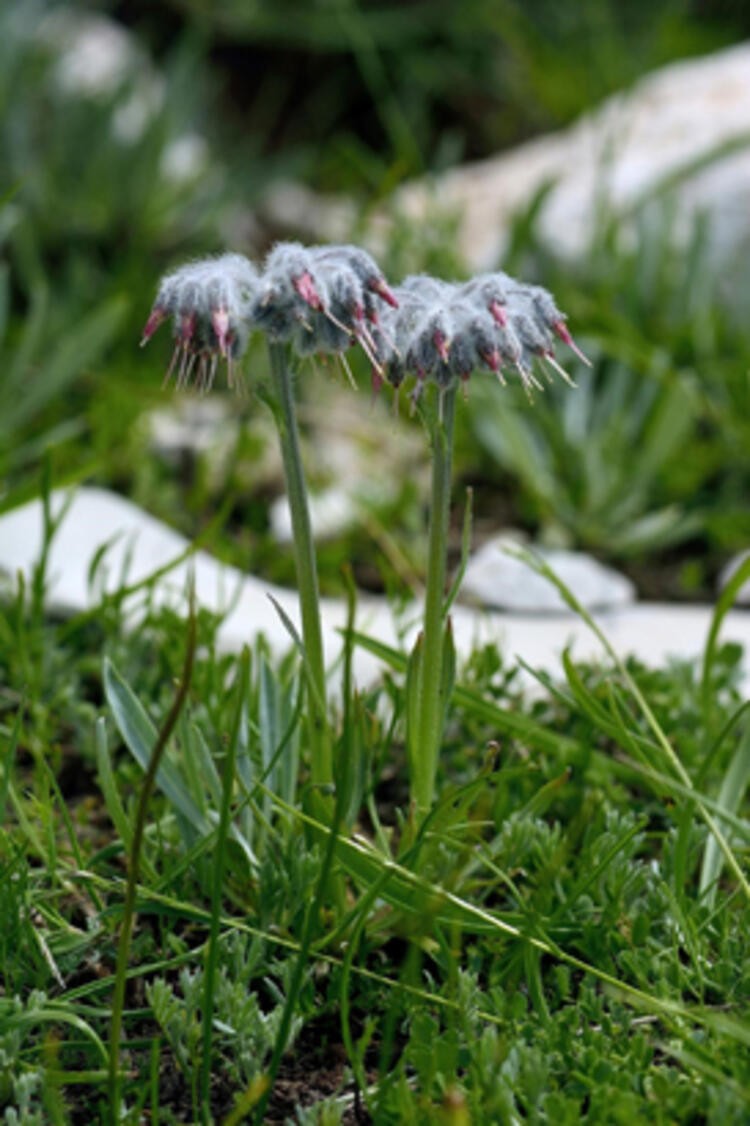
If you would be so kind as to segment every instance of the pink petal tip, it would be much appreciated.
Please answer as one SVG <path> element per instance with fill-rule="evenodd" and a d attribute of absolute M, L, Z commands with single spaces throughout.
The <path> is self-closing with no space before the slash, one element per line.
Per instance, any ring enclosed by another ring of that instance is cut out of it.
<path fill-rule="evenodd" d="M 311 275 L 308 271 L 305 271 L 297 277 L 293 279 L 293 284 L 295 289 L 301 298 L 314 310 L 319 311 L 323 309 L 323 302 Z"/>
<path fill-rule="evenodd" d="M 506 311 L 502 305 L 497 300 L 493 300 L 489 305 L 489 310 L 496 323 L 501 327 L 506 327 L 508 322 L 508 316 Z"/>
<path fill-rule="evenodd" d="M 216 336 L 221 356 L 226 358 L 229 341 L 229 317 L 228 313 L 225 309 L 221 308 L 213 311 L 211 315 L 211 321 L 214 332 Z"/>
<path fill-rule="evenodd" d="M 436 330 L 433 335 L 433 343 L 443 363 L 448 363 L 450 351 L 450 342 L 441 331 Z"/>
<path fill-rule="evenodd" d="M 400 307 L 398 301 L 386 283 L 384 279 L 378 276 L 374 276 L 368 282 L 368 287 L 385 301 L 389 305 L 394 308 Z"/>
<path fill-rule="evenodd" d="M 167 313 L 160 307 L 158 306 L 153 308 L 148 318 L 143 330 L 140 345 L 142 348 L 147 343 L 167 317 Z"/>

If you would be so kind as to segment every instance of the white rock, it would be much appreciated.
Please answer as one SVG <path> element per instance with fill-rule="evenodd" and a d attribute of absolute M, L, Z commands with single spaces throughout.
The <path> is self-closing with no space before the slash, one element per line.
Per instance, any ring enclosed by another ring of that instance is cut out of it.
<path fill-rule="evenodd" d="M 202 397 L 182 396 L 172 400 L 168 407 L 151 411 L 144 417 L 151 448 L 167 460 L 172 461 L 186 453 L 196 455 L 219 449 L 222 453 L 237 442 L 240 421 L 232 415 L 230 401 L 220 396 Z"/>
<path fill-rule="evenodd" d="M 485 544 L 468 562 L 461 589 L 462 594 L 484 606 L 524 613 L 572 613 L 555 587 L 512 553 L 520 547 L 519 540 L 506 536 L 498 536 Z M 533 551 L 547 563 L 585 609 L 613 609 L 632 603 L 635 598 L 635 587 L 629 579 L 584 553 L 534 546 Z"/>
<path fill-rule="evenodd" d="M 123 497 L 101 488 L 83 487 L 73 492 L 58 489 L 51 497 L 51 512 L 60 523 L 51 541 L 46 571 L 45 606 L 51 614 L 69 615 L 95 608 L 106 595 L 137 584 L 149 584 L 148 590 L 135 591 L 125 602 L 126 614 L 131 627 L 140 621 L 147 604 L 186 610 L 189 583 L 194 582 L 196 605 L 225 616 L 218 631 L 218 646 L 227 651 L 239 651 L 262 632 L 277 655 L 288 651 L 293 643 L 270 598 L 274 598 L 300 631 L 297 593 L 257 579 L 221 563 L 202 550 L 192 550 L 188 540 Z M 10 587 L 19 571 L 28 583 L 41 556 L 45 536 L 42 503 L 35 500 L 0 517 L 0 575 L 5 575 Z M 340 630 L 346 623 L 345 604 L 322 598 L 324 645 L 329 662 L 335 661 L 343 649 Z M 378 620 L 377 635 L 393 644 L 396 635 L 388 608 L 363 599 L 358 609 L 357 626 L 367 633 Z M 372 679 L 379 666 L 377 660 L 360 650 L 355 671 L 360 679 Z"/>
<path fill-rule="evenodd" d="M 549 245 L 567 256 L 580 256 L 589 246 L 594 215 L 605 200 L 616 215 L 622 215 L 676 177 L 675 200 L 682 229 L 688 231 L 697 212 L 709 214 L 715 242 L 723 249 L 738 251 L 738 240 L 750 240 L 750 51 L 750 42 L 701 58 L 673 63 L 643 78 L 629 91 L 615 95 L 566 130 L 529 141 L 508 152 L 403 186 L 394 196 L 387 211 L 376 212 L 369 228 L 370 247 L 378 254 L 390 230 L 389 212 L 397 211 L 401 221 L 427 222 L 441 212 L 456 217 L 459 256 L 472 271 L 496 268 L 505 251 L 514 216 L 525 210 L 545 185 L 553 184 L 540 209 L 537 232 Z M 273 219 L 297 226 L 310 238 L 340 239 L 350 233 L 354 212 L 350 202 L 318 198 L 303 189 L 282 187 L 266 202 Z M 722 155 L 702 168 L 701 161 L 712 154 Z"/>
<path fill-rule="evenodd" d="M 348 490 L 338 486 L 334 486 L 318 494 L 309 496 L 309 511 L 313 537 L 319 541 L 331 539 L 345 531 L 356 521 L 358 510 L 356 500 Z M 278 543 L 292 543 L 293 535 L 291 512 L 286 495 L 277 498 L 272 504 L 269 512 L 271 532 Z"/>
<path fill-rule="evenodd" d="M 149 596 L 153 605 L 168 604 L 184 610 L 189 579 L 193 574 L 198 605 L 226 613 L 217 638 L 222 649 L 237 652 L 263 631 L 276 654 L 290 649 L 289 638 L 268 596 L 272 594 L 295 623 L 299 622 L 296 594 L 223 565 L 201 550 L 184 557 L 191 547 L 185 539 L 125 499 L 102 489 L 81 487 L 73 493 L 54 492 L 51 511 L 61 521 L 49 548 L 44 604 L 50 613 L 74 614 L 98 606 L 104 593 L 116 591 L 124 583 L 152 580 Z M 457 651 L 465 658 L 476 644 L 496 642 L 510 658 L 519 657 L 532 666 L 559 676 L 561 652 L 569 645 L 576 659 L 601 659 L 601 645 L 578 618 L 546 614 L 497 614 L 455 605 L 452 615 Z M 606 615 L 605 630 L 613 646 L 622 655 L 632 653 L 654 666 L 672 657 L 697 657 L 702 651 L 711 620 L 710 606 L 635 605 L 623 607 Z M 35 500 L 0 517 L 0 571 L 11 591 L 18 571 L 29 581 L 44 546 L 42 504 Z M 419 606 L 412 606 L 409 628 L 395 621 L 385 600 L 360 600 L 356 627 L 390 645 L 411 644 L 418 628 Z M 345 607 L 336 600 L 322 599 L 324 642 L 329 666 L 341 653 L 341 628 L 345 623 Z M 722 636 L 750 648 L 750 612 L 734 610 L 724 620 Z M 355 652 L 355 676 L 362 684 L 373 681 L 383 666 L 359 648 Z M 127 602 L 131 624 L 137 625 L 146 595 L 136 593 Z M 106 548 L 93 577 L 90 565 L 101 548 Z"/>

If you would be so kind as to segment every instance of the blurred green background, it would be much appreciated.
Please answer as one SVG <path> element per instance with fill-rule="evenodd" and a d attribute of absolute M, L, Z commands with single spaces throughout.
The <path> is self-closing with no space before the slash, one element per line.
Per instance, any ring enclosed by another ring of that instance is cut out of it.
<path fill-rule="evenodd" d="M 711 51 L 750 35 L 750 6 L 739 2 L 487 0 L 375 3 L 329 0 L 308 3 L 186 0 L 84 4 L 5 0 L 0 16 L 0 502 L 5 510 L 39 493 L 45 460 L 55 484 L 83 480 L 117 488 L 192 537 L 221 519 L 210 546 L 221 556 L 291 582 L 291 562 L 270 540 L 268 506 L 278 485 L 256 472 L 265 440 L 251 426 L 263 409 L 255 399 L 230 407 L 246 421 L 219 475 L 198 457 L 168 463 L 152 456 L 145 417 L 171 400 L 159 387 L 169 345 L 162 339 L 140 354 L 136 345 L 161 271 L 189 257 L 230 247 L 260 256 L 276 233 L 259 219 L 258 205 L 280 179 L 351 196 L 363 212 L 408 178 L 485 156 L 570 121 L 611 93 L 670 60 Z M 546 540 L 582 547 L 631 571 L 644 595 L 706 597 L 722 564 L 749 539 L 750 432 L 748 418 L 750 352 L 741 300 L 732 309 L 722 299 L 700 227 L 686 246 L 673 245 L 668 222 L 642 225 L 627 242 L 604 216 L 587 257 L 574 268 L 561 263 L 537 240 L 532 199 L 513 232 L 506 268 L 552 289 L 596 362 L 591 375 L 574 366 L 579 392 L 556 387 L 530 410 L 517 394 L 473 385 L 459 440 L 459 485 L 474 485 L 480 529 L 508 522 Z M 338 590 L 340 562 L 352 560 L 361 581 L 376 588 L 399 586 L 421 556 L 420 493 L 408 480 L 365 523 L 323 550 L 324 586 Z M 396 225 L 381 265 L 393 278 L 422 269 L 461 274 L 449 223 L 419 230 Z M 389 528 L 403 546 L 405 567 L 372 566 L 374 528 Z M 251 386 L 263 359 L 253 351 L 246 364 Z M 358 360 L 363 410 L 368 376 Z M 315 383 L 307 380 L 300 394 L 315 400 Z M 630 454 L 644 450 L 636 471 Z"/>

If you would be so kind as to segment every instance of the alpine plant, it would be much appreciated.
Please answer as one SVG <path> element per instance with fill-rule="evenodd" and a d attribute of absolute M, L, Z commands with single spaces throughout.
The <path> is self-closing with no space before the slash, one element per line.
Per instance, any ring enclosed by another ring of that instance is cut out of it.
<path fill-rule="evenodd" d="M 411 784 L 410 827 L 420 825 L 433 806 L 436 772 L 446 712 L 452 643 L 444 595 L 456 392 L 476 372 L 493 374 L 504 384 L 508 376 L 518 376 L 528 395 L 541 386 L 534 372 L 537 361 L 571 381 L 553 354 L 556 340 L 562 340 L 584 360 L 569 334 L 565 318 L 546 289 L 521 283 L 501 272 L 484 274 L 463 283 L 451 283 L 425 275 L 412 276 L 391 289 L 371 255 L 352 245 L 306 247 L 297 243 L 280 243 L 270 252 L 261 271 L 240 254 L 229 254 L 185 265 L 163 277 L 142 337 L 145 344 L 165 320 L 172 319 L 174 347 L 165 382 L 174 374 L 179 389 L 194 384 L 202 393 L 211 389 L 220 363 L 226 364 L 229 387 L 238 386 L 235 369 L 254 331 L 266 335 L 270 374 L 266 395 L 277 424 L 291 513 L 308 693 L 307 716 L 312 813 L 330 823 L 337 767 L 326 707 L 326 672 L 316 560 L 294 402 L 295 356 L 327 354 L 338 356 L 347 372 L 346 351 L 358 344 L 370 361 L 375 392 L 387 381 L 397 391 L 408 376 L 413 382 L 412 403 L 416 403 L 428 382 L 437 385 L 437 411 L 425 411 L 432 447 L 432 492 L 422 632 L 410 660 L 406 738 Z"/>
<path fill-rule="evenodd" d="M 341 357 L 357 343 L 371 362 L 373 386 L 376 391 L 386 382 L 398 389 L 408 376 L 414 378 L 414 402 L 428 381 L 444 390 L 457 381 L 466 384 L 473 372 L 493 373 L 503 385 L 508 375 L 517 376 L 528 394 L 541 387 L 533 368 L 537 360 L 572 382 L 555 357 L 554 344 L 560 339 L 587 363 L 571 336 L 564 316 L 547 290 L 522 283 L 502 272 L 482 274 L 464 283 L 451 283 L 425 275 L 414 275 L 391 289 L 371 255 L 354 245 L 306 247 L 298 243 L 280 243 L 269 253 L 261 272 L 244 256 L 232 253 L 187 264 L 163 277 L 141 341 L 144 345 L 166 319 L 173 319 L 174 350 L 164 381 L 175 375 L 179 389 L 193 384 L 202 392 L 212 387 L 220 360 L 226 363 L 229 387 L 235 386 L 235 368 L 254 330 L 265 334 L 270 343 L 288 343 L 298 355 L 331 354 Z"/>

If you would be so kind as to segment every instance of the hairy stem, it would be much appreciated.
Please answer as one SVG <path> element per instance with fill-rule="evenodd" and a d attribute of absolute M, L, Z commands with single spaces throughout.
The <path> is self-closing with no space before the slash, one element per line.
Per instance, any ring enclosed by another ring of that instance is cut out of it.
<path fill-rule="evenodd" d="M 293 379 L 286 346 L 269 341 L 269 350 L 273 398 L 272 407 L 279 435 L 291 516 L 305 660 L 308 683 L 308 721 L 311 761 L 311 781 L 315 787 L 330 787 L 333 781 L 333 766 L 331 744 L 327 725 L 326 704 L 326 683 L 316 560 L 307 497 L 307 488 L 301 459 L 299 435 L 294 406 Z"/>
<path fill-rule="evenodd" d="M 442 739 L 446 701 L 443 697 L 444 674 L 444 606 L 454 423 L 456 388 L 452 387 L 443 392 L 442 409 L 432 420 L 432 473 L 427 570 L 420 670 L 418 682 L 418 729 L 412 745 L 414 749 L 413 774 L 413 797 L 418 824 L 422 821 L 432 807 L 439 751 Z"/>

